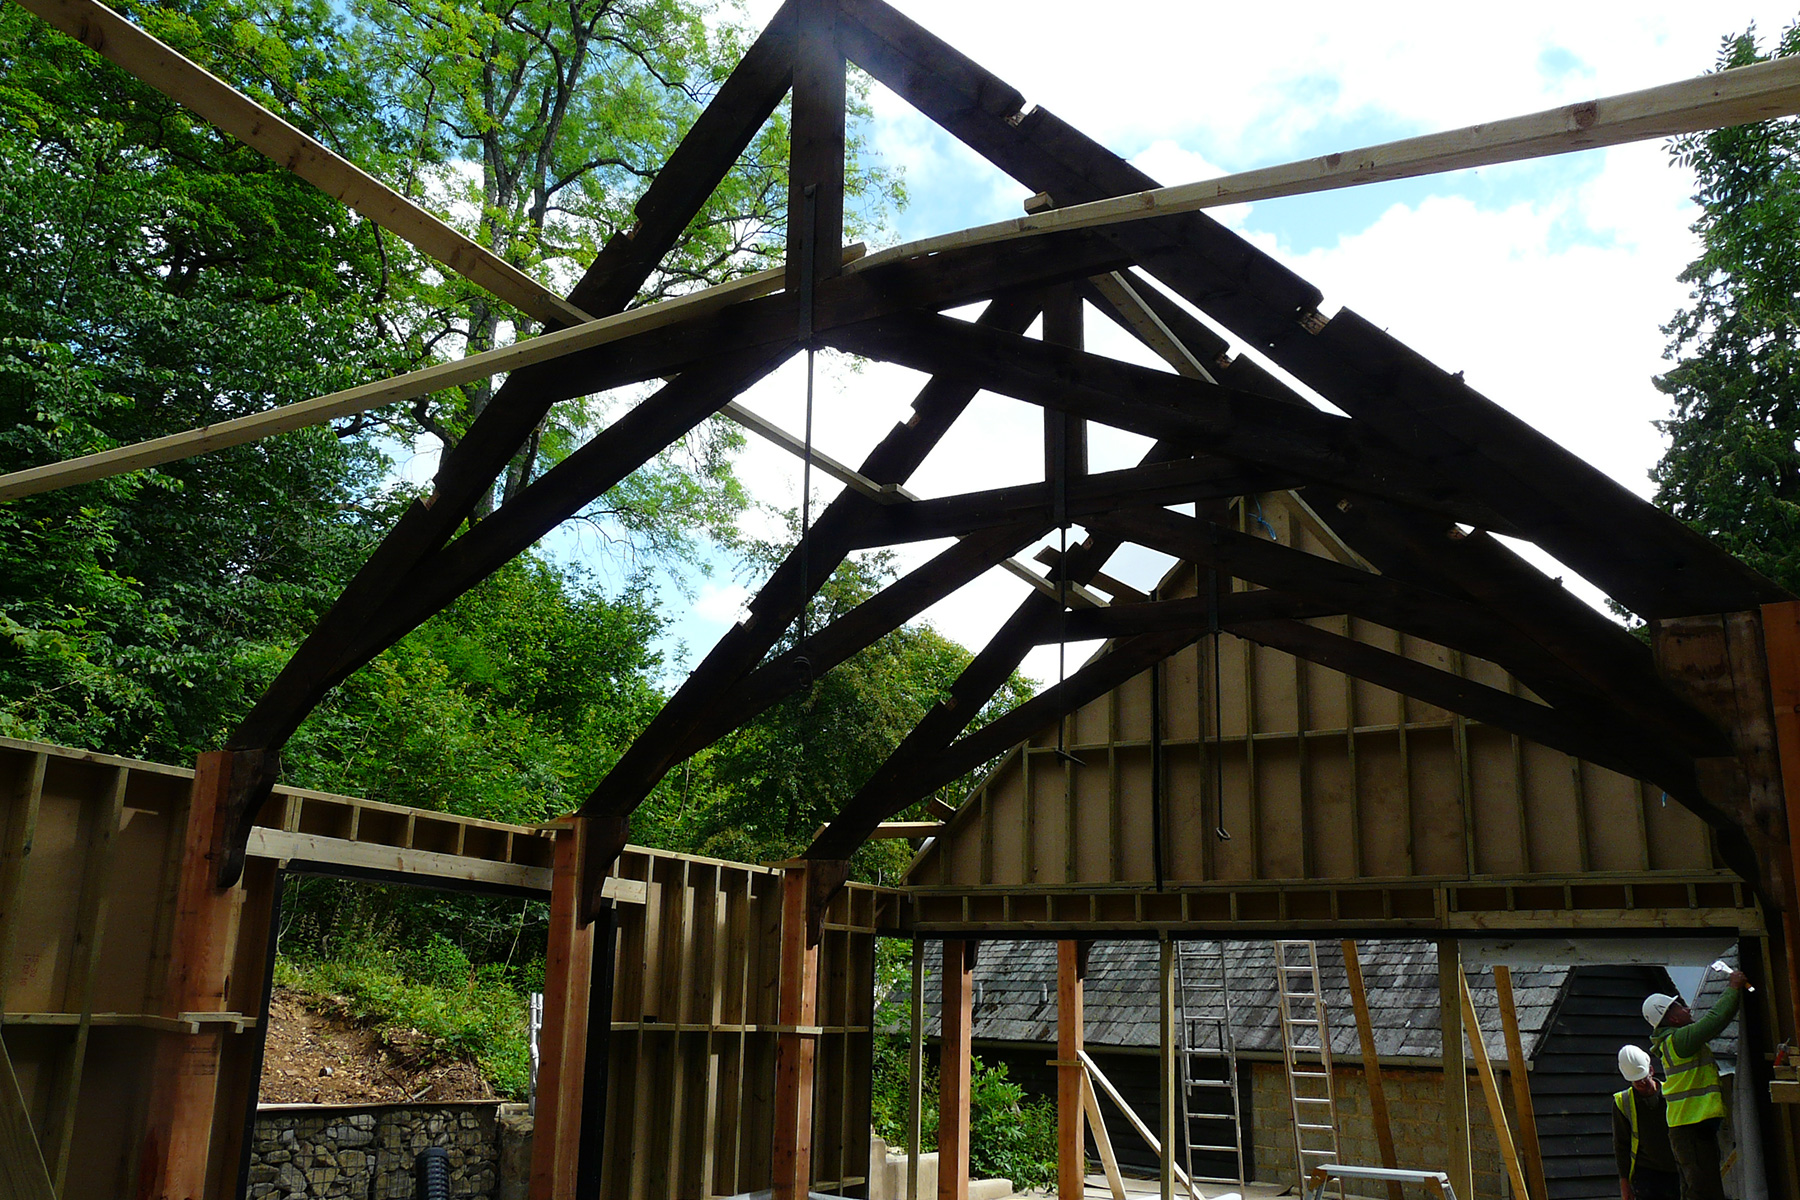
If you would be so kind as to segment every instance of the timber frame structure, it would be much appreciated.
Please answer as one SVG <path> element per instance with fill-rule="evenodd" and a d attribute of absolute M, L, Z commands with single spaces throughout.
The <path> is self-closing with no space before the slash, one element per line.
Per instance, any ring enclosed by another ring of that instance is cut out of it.
<path fill-rule="evenodd" d="M 1586 860 L 1550 880 L 1487 870 L 1473 848 L 1456 871 L 1397 866 L 1398 878 L 1318 858 L 1316 842 L 1233 875 L 1208 840 L 1218 807 L 1169 846 L 1157 821 L 1151 881 L 1099 871 L 1080 897 L 981 865 L 953 898 L 927 885 L 891 928 L 934 931 L 967 969 L 980 933 L 1261 928 L 1455 931 L 1470 901 L 1483 928 L 1535 933 L 1580 923 L 1722 925 L 1770 934 L 1764 974 L 1782 1035 L 1794 1036 L 1798 841 L 1789 835 L 1800 786 L 1800 621 L 1793 597 L 1346 308 L 1325 318 L 1318 290 L 1198 210 L 1209 205 L 1682 132 L 1800 111 L 1800 75 L 1790 61 L 1207 185 L 1165 189 L 880 0 L 787 0 L 570 295 L 553 297 L 91 0 L 22 0 L 33 10 L 532 314 L 551 332 L 508 349 L 223 426 L 0 478 L 0 499 L 231 444 L 508 369 L 506 383 L 256 706 L 199 771 L 172 945 L 194 948 L 191 983 L 223 964 L 227 911 L 277 784 L 281 747 L 327 691 L 796 353 L 821 346 L 926 372 L 911 412 L 853 469 L 830 464 L 848 484 L 581 808 L 550 865 L 563 955 L 550 988 L 569 1021 L 610 988 L 613 937 L 631 813 L 672 767 L 1057 528 L 1083 528 L 952 687 L 782 877 L 774 1052 L 772 1183 L 784 1199 L 807 1191 L 819 1036 L 819 953 L 854 850 L 886 821 L 957 778 L 1149 677 L 1200 640 L 1224 634 L 1443 711 L 1458 738 L 1477 725 L 1634 782 L 1624 813 L 1662 794 L 1703 821 L 1717 850 L 1668 875 L 1646 855 L 1640 879 L 1600 879 Z M 855 64 L 1035 194 L 1028 218 L 866 255 L 843 245 L 846 69 Z M 787 267 L 651 308 L 628 309 L 682 230 L 777 106 L 792 96 Z M 919 499 L 904 484 L 983 389 L 1044 408 L 1044 482 Z M 468 522 L 503 466 L 557 401 L 661 378 L 662 388 L 482 521 Z M 950 538 L 950 547 L 782 655 L 771 652 L 844 556 L 860 549 Z M 966 726 L 1035 644 L 1094 637 L 1106 646 L 1065 680 L 976 732 Z M 220 1038 L 171 1058 L 166 1145 L 206 1145 Z M 1495 536 L 1533 542 L 1649 625 L 1648 646 L 1574 597 Z M 578 1088 L 564 1085 L 556 1182 L 543 1195 L 597 1194 Z M 1147 596 L 1105 575 L 1108 558 L 1129 542 L 1187 563 L 1183 584 Z M 1082 321 L 1090 310 L 1116 321 L 1169 364 L 1154 370 L 1085 351 Z M 1138 467 L 1089 472 L 1087 425 L 1107 424 L 1154 440 Z M 604 1098 L 605 1061 L 571 1033 L 557 1069 Z M 202 1195 L 205 1167 L 169 1154 L 147 1195 Z M 1270 541 L 1244 525 L 1245 497 L 1279 503 L 1299 533 Z M 1176 862 L 1199 864 L 1202 899 L 1162 887 Z M 1119 798 L 1102 789 L 1088 804 L 1120 822 Z M 942 315 L 981 301 L 974 321 Z"/>

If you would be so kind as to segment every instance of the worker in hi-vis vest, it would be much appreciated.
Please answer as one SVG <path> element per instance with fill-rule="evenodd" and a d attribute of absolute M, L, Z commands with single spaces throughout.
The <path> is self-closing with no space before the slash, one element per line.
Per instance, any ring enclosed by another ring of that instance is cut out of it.
<path fill-rule="evenodd" d="M 1665 1119 L 1666 1103 L 1646 1051 L 1632 1044 L 1619 1049 L 1618 1069 L 1631 1086 L 1613 1095 L 1613 1144 L 1622 1200 L 1681 1200 L 1680 1178 Z"/>
<path fill-rule="evenodd" d="M 1722 1032 L 1737 1012 L 1748 981 L 1742 971 L 1732 971 L 1726 992 L 1705 1015 L 1696 1019 L 1680 997 L 1656 993 L 1644 1000 L 1642 1012 L 1653 1029 L 1652 1040 L 1664 1069 L 1663 1093 L 1671 1142 L 1682 1179 L 1683 1200 L 1724 1200 L 1718 1136 L 1725 1110 L 1719 1075 L 1708 1042 Z"/>

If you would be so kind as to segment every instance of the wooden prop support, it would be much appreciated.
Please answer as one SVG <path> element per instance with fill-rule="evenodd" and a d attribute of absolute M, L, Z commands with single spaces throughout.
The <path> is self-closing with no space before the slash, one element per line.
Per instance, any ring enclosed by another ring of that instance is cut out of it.
<path fill-rule="evenodd" d="M 1124 1098 L 1088 1053 L 1084 1050 L 1078 1055 L 1085 1068 L 1092 1087 L 1096 1087 L 1117 1107 L 1136 1133 L 1155 1154 L 1162 1157 L 1165 1140 L 1152 1130 Z M 1170 1158 L 1163 1158 L 1170 1164 L 1174 1179 L 1191 1196 L 1199 1200 L 1201 1194 L 1184 1169 Z M 1094 1125 L 1104 1129 L 1104 1123 L 1096 1119 Z"/>
<path fill-rule="evenodd" d="M 1496 964 L 1494 971 L 1498 1004 L 1507 1053 L 1508 1072 L 1513 1092 L 1518 1126 L 1517 1145 L 1529 1188 L 1525 1195 L 1531 1200 L 1548 1200 L 1548 1191 L 1531 1092 L 1527 1061 L 1523 1049 L 1514 999 L 1510 966 Z"/>
<path fill-rule="evenodd" d="M 460 233 L 109 8 L 92 0 L 21 0 L 25 7 L 58 29 L 100 53 L 125 70 L 416 247 L 420 251 L 541 322 L 554 326 L 587 322 L 588 315 L 485 248 Z"/>
<path fill-rule="evenodd" d="M 1356 1021 L 1370 1103 L 1371 1118 L 1383 1168 L 1398 1169 L 1398 1161 L 1382 1077 L 1356 941 L 1344 938 L 1341 944 L 1347 975 L 1348 986 Z M 1387 1185 L 1390 1200 L 1405 1200 L 1400 1182 L 1390 1180 Z"/>
<path fill-rule="evenodd" d="M 589 1034 L 588 1019 L 595 927 L 583 923 L 577 877 L 586 822 L 565 819 L 557 823 L 551 892 L 551 909 L 545 970 L 544 1017 L 539 1037 L 540 1057 L 529 1195 L 532 1200 L 571 1200 L 576 1194 L 582 1124 L 583 1078 Z"/>
<path fill-rule="evenodd" d="M 1467 979 L 1459 973 L 1461 1009 L 1468 1043 L 1474 1060 L 1495 1135 L 1515 1195 L 1526 1198 L 1530 1195 L 1504 1108 L 1498 1084 L 1487 1050 Z"/>
<path fill-rule="evenodd" d="M 1057 942 L 1058 982 L 1057 1032 L 1058 1192 L 1059 1200 L 1083 1200 L 1085 1189 L 1085 1141 L 1083 1127 L 1083 1104 L 1085 1073 L 1078 1056 L 1083 1047 L 1083 984 L 1085 957 L 1081 944 L 1070 939 Z"/>
<path fill-rule="evenodd" d="M 970 1096 L 973 1012 L 973 971 L 976 955 L 976 942 L 948 939 L 942 943 L 941 996 L 941 1048 L 938 1149 L 938 1200 L 968 1200 L 970 1165 Z"/>
<path fill-rule="evenodd" d="M 1096 1150 L 1101 1161 L 1109 1191 L 1114 1200 L 1126 1200 L 1127 1195 L 1120 1169 L 1103 1116 L 1098 1106 L 1092 1082 L 1088 1077 L 1084 1066 L 1081 1079 L 1082 1106 L 1089 1126 L 1093 1133 Z"/>
<path fill-rule="evenodd" d="M 1441 1129 L 1446 1171 L 1458 1196 L 1473 1196 L 1473 1171 L 1462 1009 L 1463 979 L 1459 945 L 1455 938 L 1438 938 L 1437 942 L 1443 1067 Z"/>
<path fill-rule="evenodd" d="M 920 1143 L 922 1131 L 925 1037 L 924 1021 L 925 939 L 915 938 L 912 943 L 911 1024 L 908 1060 L 909 1074 L 907 1185 L 906 1200 L 919 1200 L 919 1183 Z"/>

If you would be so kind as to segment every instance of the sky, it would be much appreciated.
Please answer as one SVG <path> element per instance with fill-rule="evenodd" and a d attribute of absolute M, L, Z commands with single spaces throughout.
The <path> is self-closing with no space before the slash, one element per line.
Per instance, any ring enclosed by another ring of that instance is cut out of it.
<path fill-rule="evenodd" d="M 975 0 L 898 0 L 896 6 L 1016 88 L 1169 185 L 1531 112 L 1696 76 L 1713 66 L 1721 37 L 1753 23 L 1771 41 L 1796 10 L 1742 2 L 1464 5 L 1222 5 L 1183 0 L 1130 0 L 1024 8 Z M 1217 210 L 1214 215 L 1320 288 L 1328 315 L 1347 307 L 1378 324 L 1641 495 L 1663 443 L 1652 422 L 1668 410 L 1650 379 L 1664 366 L 1661 327 L 1685 301 L 1678 274 L 1696 255 L 1689 175 L 1670 164 L 1665 145 L 1650 143 Z M 1018 215 L 1025 192 L 879 86 L 869 138 L 884 165 L 903 170 L 911 199 L 891 233 L 903 241 Z M 1041 470 L 1041 415 L 1023 404 L 984 395 L 908 485 L 926 496 L 1034 481 Z M 905 413 L 922 378 L 904 370 L 823 355 L 816 366 L 815 444 L 853 464 Z M 723 564 L 686 597 L 668 592 L 674 637 L 697 662 L 758 585 Z M 1026 591 L 1024 584 L 995 570 L 929 611 L 925 618 L 962 644 L 979 648 Z M 799 461 L 752 438 L 736 466 L 755 497 L 778 508 L 799 503 Z M 796 433 L 803 426 L 804 360 L 795 360 L 742 399 L 750 407 Z M 1090 311 L 1088 349 L 1146 363 L 1147 355 Z M 1129 466 L 1147 443 L 1096 433 L 1093 468 Z M 1108 572 L 1149 584 L 1169 561 L 1143 551 L 1108 566 Z M 1042 647 L 1024 665 L 1041 684 L 1060 671 L 1054 647 Z M 773 534 L 773 520 L 762 511 L 745 518 L 748 533 Z M 760 24 L 777 0 L 747 0 L 749 18 Z M 943 544 L 909 548 L 900 565 L 917 565 Z M 814 473 L 814 509 L 837 489 Z M 1069 649 L 1071 671 L 1092 647 Z"/>

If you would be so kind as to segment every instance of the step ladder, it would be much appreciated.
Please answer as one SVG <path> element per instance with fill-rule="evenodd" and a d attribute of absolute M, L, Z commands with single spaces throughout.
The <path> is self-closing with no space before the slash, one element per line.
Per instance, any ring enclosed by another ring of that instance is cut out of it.
<path fill-rule="evenodd" d="M 1302 1186 L 1314 1168 L 1338 1163 L 1338 1124 L 1333 1085 L 1329 1027 L 1319 976 L 1316 944 L 1309 940 L 1279 940 L 1274 942 L 1276 979 L 1284 1054 L 1299 1176 Z"/>
<path fill-rule="evenodd" d="M 1228 968 L 1223 942 L 1178 940 L 1176 958 L 1179 1029 L 1178 1057 L 1181 1069 L 1181 1109 L 1186 1171 L 1195 1182 L 1236 1183 L 1241 1191 L 1245 1181 L 1241 1098 L 1235 1050 Z M 1231 1165 L 1225 1175 L 1201 1156 L 1224 1156 Z"/>

